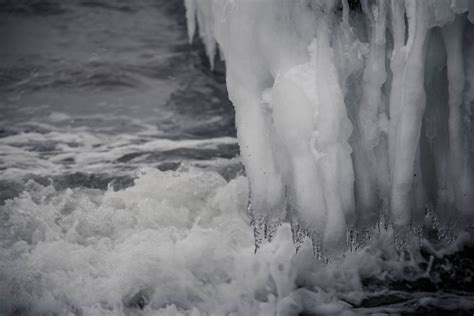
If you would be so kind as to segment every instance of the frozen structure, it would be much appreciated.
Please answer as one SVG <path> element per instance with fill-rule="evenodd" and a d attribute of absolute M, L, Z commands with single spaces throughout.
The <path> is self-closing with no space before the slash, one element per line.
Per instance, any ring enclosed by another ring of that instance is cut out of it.
<path fill-rule="evenodd" d="M 401 239 L 419 230 L 425 220 L 430 219 L 439 230 L 461 223 L 469 225 L 474 215 L 473 165 L 474 145 L 473 115 L 474 101 L 474 0 L 296 0 L 185 0 L 190 41 L 198 30 L 212 65 L 216 57 L 225 60 L 228 92 L 235 109 L 241 156 L 250 183 L 251 207 L 257 249 L 264 239 L 270 240 L 282 221 L 291 222 L 295 245 L 299 247 L 306 236 L 311 238 L 316 251 L 336 252 L 347 247 L 347 240 L 362 241 L 373 226 L 390 224 Z"/>

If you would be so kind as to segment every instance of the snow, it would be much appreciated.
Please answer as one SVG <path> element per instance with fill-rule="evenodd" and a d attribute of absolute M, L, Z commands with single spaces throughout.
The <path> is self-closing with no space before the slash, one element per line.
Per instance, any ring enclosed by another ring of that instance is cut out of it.
<path fill-rule="evenodd" d="M 236 122 L 242 159 L 249 179 L 252 213 L 257 249 L 264 239 L 271 239 L 280 222 L 291 222 L 296 246 L 300 245 L 305 236 L 312 238 L 315 249 L 333 255 L 347 248 L 346 235 L 354 232 L 359 243 L 370 228 L 379 225 L 392 225 L 402 244 L 411 235 L 419 231 L 428 210 L 441 220 L 441 225 L 451 225 L 454 220 L 464 224 L 473 223 L 474 183 L 472 116 L 474 5 L 473 1 L 435 0 L 360 1 L 360 9 L 344 0 L 319 0 L 297 1 L 275 0 L 186 0 L 189 35 L 192 41 L 197 24 L 210 59 L 214 60 L 217 45 L 226 63 L 228 92 L 236 112 Z"/>

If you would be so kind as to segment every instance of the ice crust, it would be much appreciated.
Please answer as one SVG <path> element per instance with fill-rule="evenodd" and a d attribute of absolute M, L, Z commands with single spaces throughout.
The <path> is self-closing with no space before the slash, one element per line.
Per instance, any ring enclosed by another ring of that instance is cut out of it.
<path fill-rule="evenodd" d="M 370 228 L 379 225 L 392 225 L 400 239 L 418 231 L 428 214 L 447 227 L 455 222 L 471 223 L 474 215 L 473 164 L 474 139 L 472 114 L 474 103 L 474 2 L 467 0 L 400 0 L 384 1 L 310 0 L 186 0 L 189 35 L 192 41 L 197 27 L 212 65 L 218 50 L 225 61 L 228 92 L 236 112 L 236 123 L 242 159 L 249 179 L 251 203 L 249 208 L 253 219 L 257 248 L 265 238 L 270 240 L 279 224 L 284 221 L 290 222 L 297 247 L 305 236 L 311 237 L 316 251 L 337 252 L 348 247 L 346 235 L 355 235 L 361 241 Z"/>

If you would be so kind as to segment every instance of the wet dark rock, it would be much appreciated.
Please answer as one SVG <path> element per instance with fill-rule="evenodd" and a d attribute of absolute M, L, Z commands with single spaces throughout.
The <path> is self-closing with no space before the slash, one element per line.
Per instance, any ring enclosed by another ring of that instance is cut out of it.
<path fill-rule="evenodd" d="M 377 291 L 387 287 L 392 290 L 412 293 L 419 292 L 459 292 L 474 293 L 474 247 L 465 247 L 464 249 L 455 253 L 439 258 L 433 257 L 432 265 L 428 275 L 425 274 L 430 260 L 431 254 L 423 250 L 421 251 L 421 255 L 424 261 L 418 263 L 418 267 L 410 267 L 410 271 L 404 271 L 404 277 L 387 276 L 383 281 L 374 277 L 366 278 L 362 280 L 364 288 L 369 291 Z"/>
<path fill-rule="evenodd" d="M 228 98 L 224 85 L 220 85 L 216 83 L 194 81 L 182 89 L 171 95 L 165 107 L 175 113 L 175 121 L 171 122 L 169 126 L 165 130 L 179 130 L 181 135 L 185 135 L 188 138 L 208 138 L 220 136 L 236 136 L 234 112 L 232 105 Z"/>
<path fill-rule="evenodd" d="M 465 247 L 463 250 L 450 255 L 439 258 L 434 257 L 433 266 L 430 273 L 430 277 L 436 284 L 439 289 L 445 291 L 453 291 L 453 290 L 469 292 L 474 292 L 474 247 Z M 426 253 L 422 253 L 426 257 L 430 256 Z"/>
<path fill-rule="evenodd" d="M 191 65 L 180 62 L 176 67 L 172 67 L 176 76 L 182 76 L 184 70 L 186 77 L 179 80 L 186 83 L 184 86 L 171 95 L 164 107 L 176 113 L 175 122 L 170 122 L 169 130 L 179 130 L 181 135 L 186 135 L 187 138 L 207 138 L 221 136 L 236 136 L 234 111 L 233 106 L 228 97 L 227 90 L 225 83 L 225 66 L 224 62 L 220 60 L 219 56 L 215 56 L 213 69 L 212 70 L 202 42 L 196 34 L 191 47 L 183 47 L 184 50 L 181 56 L 193 61 Z M 182 69 L 184 64 L 188 69 Z M 214 119 L 219 116 L 219 120 Z"/>
<path fill-rule="evenodd" d="M 365 299 L 361 302 L 360 307 L 364 307 L 366 308 L 382 306 L 400 303 L 405 302 L 411 299 L 412 298 L 403 293 L 390 293 L 388 294 L 383 294 L 375 296 L 371 296 Z"/>
<path fill-rule="evenodd" d="M 435 292 L 439 291 L 448 292 L 474 292 L 474 248 L 470 247 L 466 247 L 461 251 L 439 258 L 433 257 L 433 263 L 428 277 L 422 276 L 412 280 L 394 280 L 390 282 L 390 288 L 397 290 L 411 292 Z M 422 254 L 428 263 L 430 259 L 430 254 L 422 251 Z M 426 271 L 427 263 L 420 263 L 420 271 Z"/>
<path fill-rule="evenodd" d="M 444 309 L 440 307 L 420 306 L 415 309 L 415 310 L 408 312 L 404 312 L 400 313 L 400 315 L 407 316 L 423 316 L 427 315 L 434 316 L 472 316 L 472 311 L 460 310 L 452 310 Z"/>
<path fill-rule="evenodd" d="M 379 312 L 390 312 L 391 308 L 404 311 L 400 315 L 471 315 L 474 310 L 474 303 L 472 303 L 474 291 L 474 247 L 466 246 L 462 250 L 439 258 L 425 250 L 421 249 L 418 266 L 410 266 L 410 271 L 403 270 L 402 276 L 389 273 L 382 279 L 375 277 L 366 278 L 362 280 L 364 288 L 369 294 L 356 308 L 368 309 L 375 308 Z M 428 271 L 430 259 L 432 261 L 430 270 Z M 467 305 L 463 304 L 463 300 L 471 303 Z"/>
<path fill-rule="evenodd" d="M 234 164 L 215 168 L 218 173 L 222 176 L 223 176 L 226 181 L 229 181 L 239 176 L 244 176 L 245 174 L 245 170 L 243 164 L 239 163 L 238 164 Z"/>

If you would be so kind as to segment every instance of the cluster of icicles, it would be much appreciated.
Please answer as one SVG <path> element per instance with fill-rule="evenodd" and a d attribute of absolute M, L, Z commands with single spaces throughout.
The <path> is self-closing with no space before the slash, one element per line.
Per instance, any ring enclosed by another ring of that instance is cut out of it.
<path fill-rule="evenodd" d="M 419 230 L 429 216 L 437 225 L 446 227 L 455 222 L 470 223 L 474 214 L 473 170 L 474 142 L 473 118 L 474 98 L 474 0 L 186 0 L 189 36 L 192 41 L 197 27 L 212 65 L 218 57 L 225 61 L 228 92 L 235 109 L 241 155 L 251 187 L 251 210 L 257 248 L 264 239 L 270 240 L 281 222 L 288 221 L 292 224 L 295 246 L 299 247 L 309 235 L 317 252 L 336 253 L 348 247 L 347 237 L 362 239 L 376 225 L 390 225 L 399 236 Z"/>

